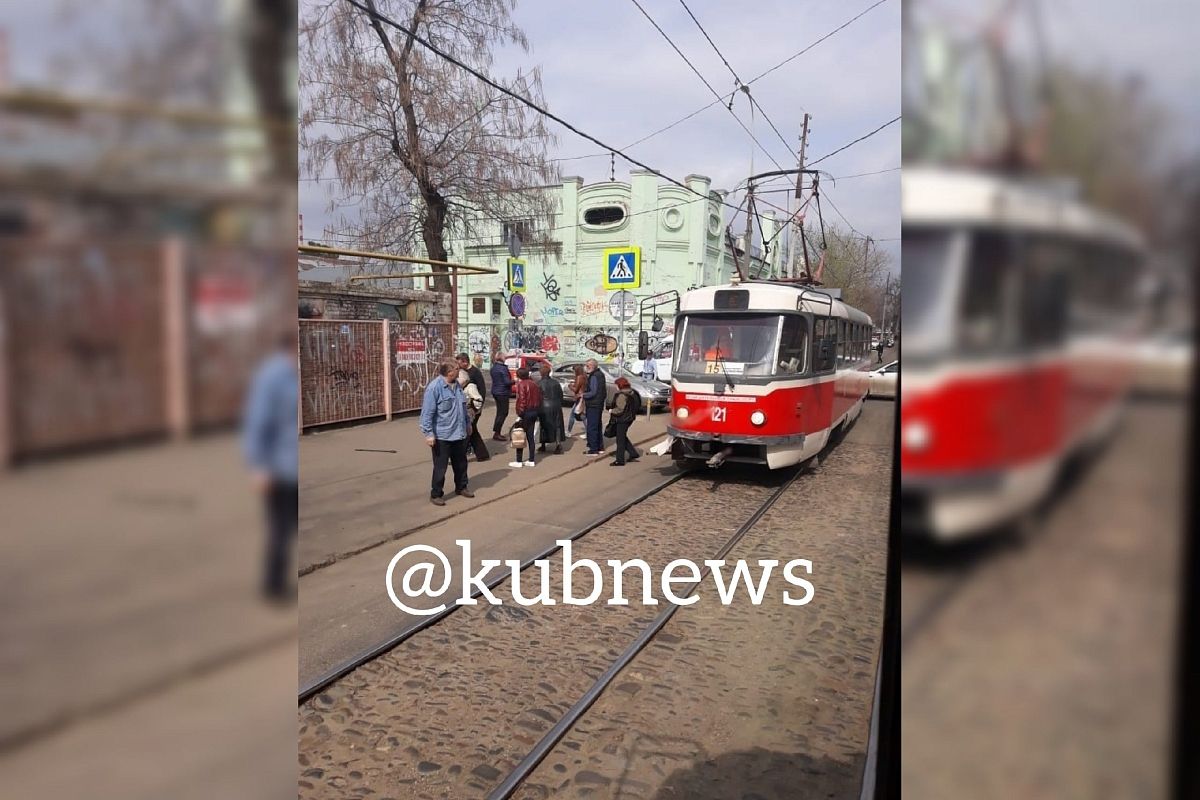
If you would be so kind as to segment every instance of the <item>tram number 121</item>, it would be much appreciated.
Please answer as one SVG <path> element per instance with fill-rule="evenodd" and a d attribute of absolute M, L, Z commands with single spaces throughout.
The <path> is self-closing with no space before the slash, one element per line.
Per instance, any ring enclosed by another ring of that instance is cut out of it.
<path fill-rule="evenodd" d="M 714 406 L 711 410 L 711 418 L 713 422 L 726 422 L 727 408 L 718 406 Z"/>

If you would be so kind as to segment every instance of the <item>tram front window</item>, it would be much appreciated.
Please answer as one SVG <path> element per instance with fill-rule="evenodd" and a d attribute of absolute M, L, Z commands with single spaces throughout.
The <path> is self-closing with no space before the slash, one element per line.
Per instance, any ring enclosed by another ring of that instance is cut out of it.
<path fill-rule="evenodd" d="M 777 315 L 742 315 L 736 316 L 691 314 L 684 317 L 682 327 L 677 337 L 677 362 L 673 372 L 682 375 L 692 375 L 767 376 L 800 372 L 805 369 L 806 329 L 803 318 Z M 784 353 L 780 351 L 780 327 L 784 328 Z M 779 364 L 781 357 L 787 364 Z"/>
<path fill-rule="evenodd" d="M 904 231 L 902 243 L 904 306 L 903 328 L 905 355 L 909 357 L 940 354 L 953 348 L 958 289 L 967 242 L 966 231 L 918 228 Z"/>

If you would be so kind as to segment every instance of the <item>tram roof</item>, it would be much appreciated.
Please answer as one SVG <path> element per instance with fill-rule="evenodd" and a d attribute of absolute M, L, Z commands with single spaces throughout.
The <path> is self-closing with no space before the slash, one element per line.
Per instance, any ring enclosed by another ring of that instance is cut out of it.
<path fill-rule="evenodd" d="M 687 292 L 681 300 L 681 311 L 711 311 L 715 308 L 717 291 L 744 290 L 749 292 L 747 311 L 773 312 L 796 310 L 835 317 L 870 325 L 872 321 L 869 315 L 823 292 L 817 288 L 766 282 L 749 281 L 740 283 L 698 288 Z"/>
<path fill-rule="evenodd" d="M 1055 189 L 1048 183 L 976 171 L 929 167 L 905 167 L 902 176 L 902 224 L 907 225 L 965 225 L 975 227 L 992 227 L 1060 234 L 1084 240 L 1090 239 L 1140 250 L 1143 246 L 1142 238 L 1134 228 L 1116 217 L 1064 196 L 1061 189 Z"/>

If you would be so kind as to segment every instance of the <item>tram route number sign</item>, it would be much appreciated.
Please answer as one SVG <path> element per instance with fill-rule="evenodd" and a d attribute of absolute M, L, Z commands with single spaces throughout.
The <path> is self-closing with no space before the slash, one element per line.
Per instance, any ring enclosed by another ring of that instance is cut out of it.
<path fill-rule="evenodd" d="M 744 374 L 745 364 L 741 362 L 724 362 L 722 370 L 722 363 L 715 361 L 708 361 L 705 365 L 705 374 L 716 375 L 726 374 L 731 375 L 740 375 Z"/>

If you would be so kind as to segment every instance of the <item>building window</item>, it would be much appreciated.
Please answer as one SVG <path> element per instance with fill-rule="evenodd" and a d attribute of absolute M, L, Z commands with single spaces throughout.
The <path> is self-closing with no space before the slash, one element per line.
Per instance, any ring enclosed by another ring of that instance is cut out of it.
<path fill-rule="evenodd" d="M 491 315 L 495 318 L 499 318 L 501 311 L 501 299 L 497 298 L 493 298 L 491 301 Z"/>
<path fill-rule="evenodd" d="M 584 213 L 584 223 L 589 226 L 604 227 L 613 227 L 624 221 L 626 215 L 623 207 L 615 205 L 609 206 L 598 206 L 587 209 Z"/>
<path fill-rule="evenodd" d="M 532 241 L 534 228 L 532 219 L 523 219 L 508 221 L 503 223 L 503 239 L 506 243 L 514 233 L 524 244 Z"/>
<path fill-rule="evenodd" d="M 481 315 L 487 313 L 487 298 L 481 297 L 474 297 L 472 300 L 472 313 Z"/>

